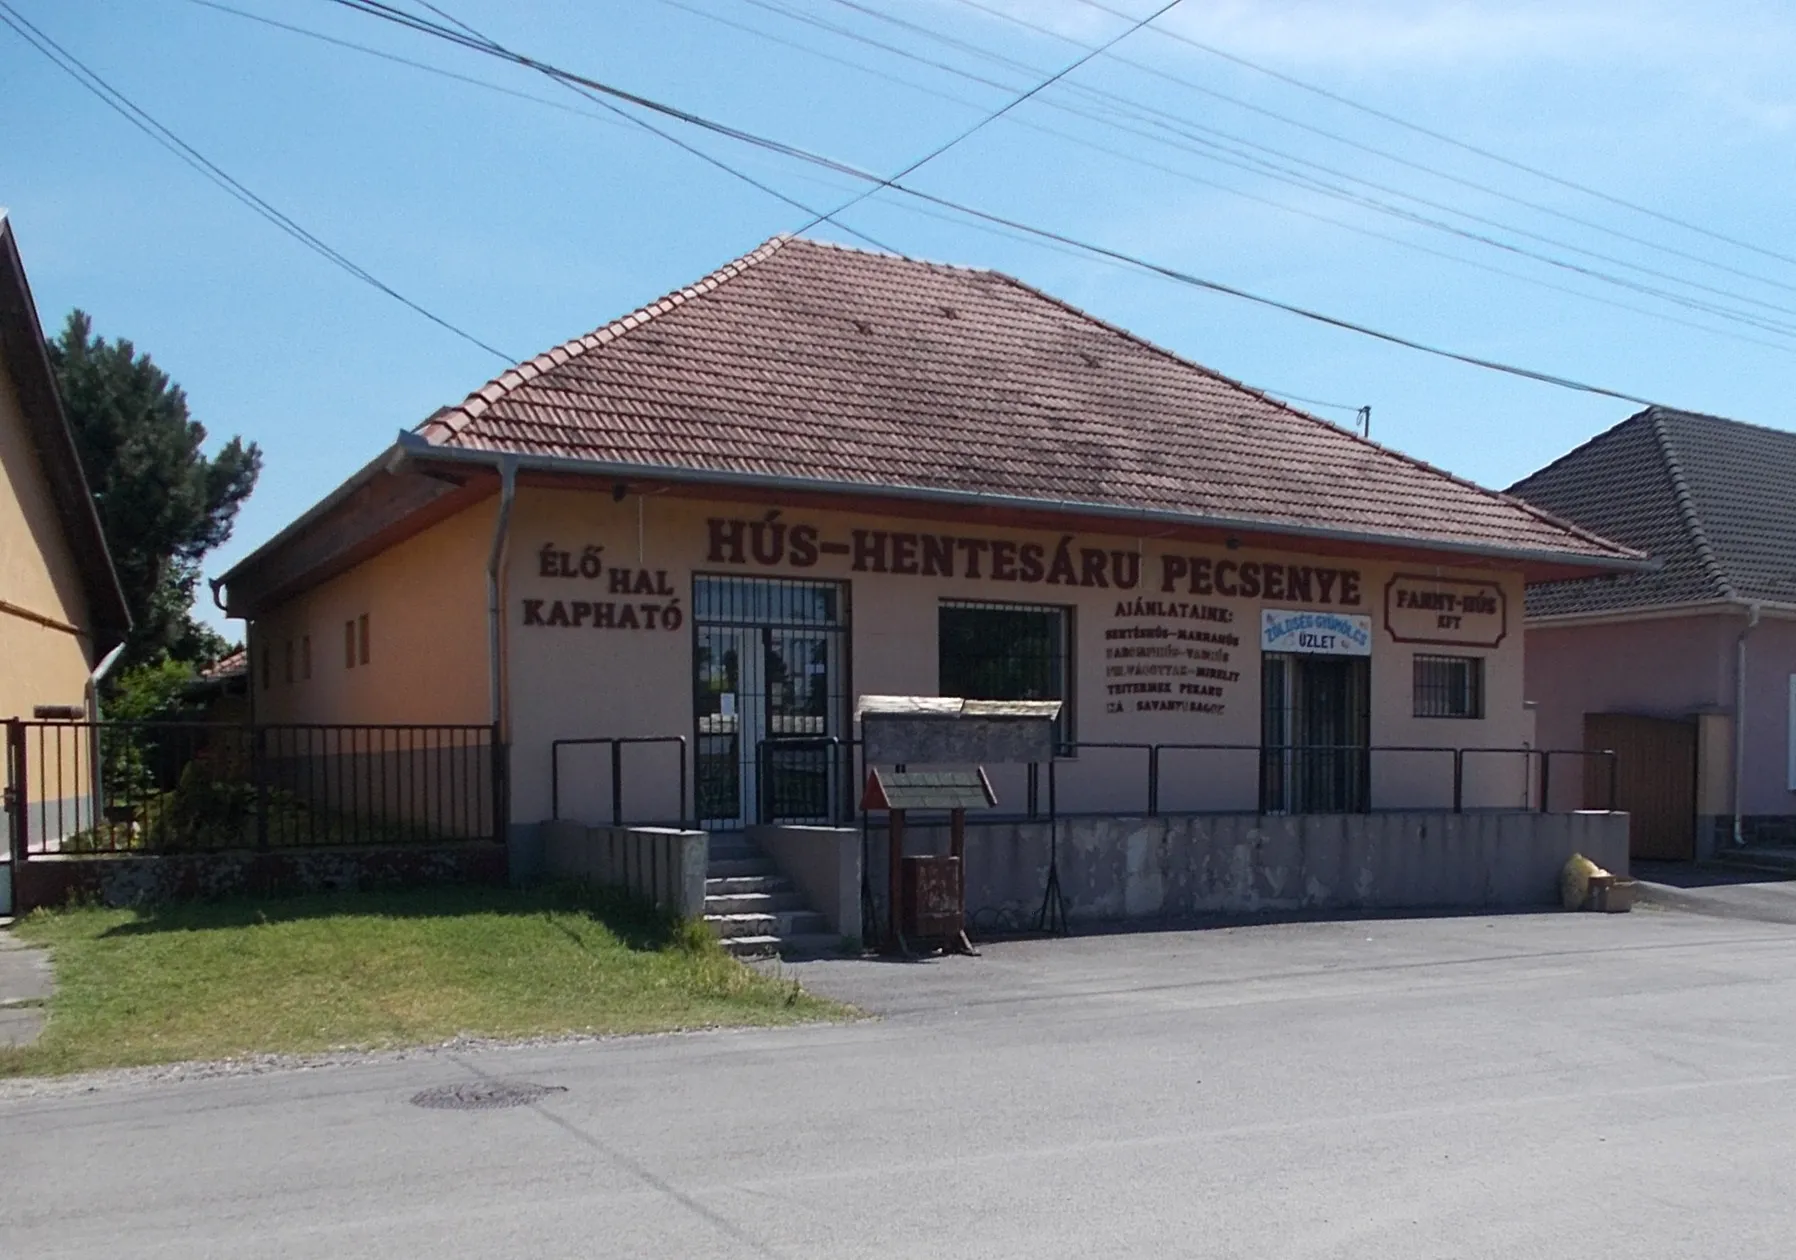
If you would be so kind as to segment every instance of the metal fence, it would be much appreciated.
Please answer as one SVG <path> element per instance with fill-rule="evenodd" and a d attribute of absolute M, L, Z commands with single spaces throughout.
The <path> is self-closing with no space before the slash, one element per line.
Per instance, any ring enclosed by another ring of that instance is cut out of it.
<path fill-rule="evenodd" d="M 1371 745 L 1279 745 L 1200 743 L 1086 742 L 1067 745 L 1061 758 L 1038 765 L 1009 768 L 1012 791 L 999 796 L 1022 804 L 1000 809 L 1007 815 L 1033 818 L 1068 813 L 1059 806 L 1066 793 L 1104 798 L 1107 807 L 1076 812 L 1157 815 L 1164 813 L 1336 813 L 1505 810 L 1546 812 L 1553 808 L 1615 809 L 1617 754 L 1612 750 Z M 821 737 L 763 740 L 759 750 L 759 822 L 844 823 L 856 818 L 863 767 L 859 740 Z M 1567 803 L 1552 785 L 1583 782 L 1585 801 Z M 1571 775 L 1586 762 L 1590 768 L 1577 781 Z"/>
<path fill-rule="evenodd" d="M 420 843 L 493 838 L 502 834 L 506 774 L 503 748 L 488 725 L 250 725 L 200 722 L 14 721 L 6 722 L 6 804 L 12 852 L 16 858 L 93 853 L 145 853 Z"/>
<path fill-rule="evenodd" d="M 1617 754 L 1611 750 L 1403 745 L 1273 745 L 1210 743 L 1087 742 L 1071 744 L 1051 763 L 987 768 L 1000 800 L 999 817 L 1028 818 L 1098 814 L 1158 816 L 1162 814 L 1548 811 L 1615 808 Z M 627 825 L 705 825 L 706 760 L 682 735 L 557 739 L 551 745 L 551 812 Z M 857 821 L 866 768 L 859 740 L 830 736 L 767 737 L 755 745 L 749 822 L 838 825 Z M 1081 803 L 1074 811 L 1060 808 L 1069 797 Z"/>

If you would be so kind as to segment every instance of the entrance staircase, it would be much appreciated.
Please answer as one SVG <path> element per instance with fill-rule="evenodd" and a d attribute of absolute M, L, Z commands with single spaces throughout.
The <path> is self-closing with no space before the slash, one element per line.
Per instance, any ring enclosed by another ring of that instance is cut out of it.
<path fill-rule="evenodd" d="M 752 957 L 829 954 L 841 950 L 841 936 L 831 932 L 823 916 L 807 908 L 800 893 L 767 856 L 742 833 L 713 833 L 710 837 L 704 920 L 727 951 L 738 957 Z"/>

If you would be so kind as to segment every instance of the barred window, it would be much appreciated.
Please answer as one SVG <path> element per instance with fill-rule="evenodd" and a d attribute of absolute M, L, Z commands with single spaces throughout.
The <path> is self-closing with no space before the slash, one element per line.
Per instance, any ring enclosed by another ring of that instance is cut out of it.
<path fill-rule="evenodd" d="M 1477 719 L 1484 717 L 1484 660 L 1476 658 L 1418 655 L 1414 659 L 1414 713 L 1415 717 Z"/>
<path fill-rule="evenodd" d="M 1059 700 L 1063 702 L 1056 732 L 1062 745 L 1073 740 L 1070 679 L 1071 609 L 1064 607 L 986 602 L 944 601 L 939 606 L 939 694 L 980 700 Z"/>

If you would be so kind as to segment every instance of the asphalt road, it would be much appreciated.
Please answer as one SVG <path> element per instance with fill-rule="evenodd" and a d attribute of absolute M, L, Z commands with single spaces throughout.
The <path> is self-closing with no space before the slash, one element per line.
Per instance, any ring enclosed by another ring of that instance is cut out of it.
<path fill-rule="evenodd" d="M 1789 1257 L 1796 1218 L 1796 927 L 1646 910 L 1628 916 L 1560 915 L 1307 924 L 1085 938 L 989 947 L 984 958 L 911 965 L 862 962 L 807 965 L 807 982 L 887 1011 L 886 1018 L 847 1026 L 490 1050 L 173 1084 L 106 1083 L 88 1093 L 0 1094 L 0 1255 L 27 1257 L 704 1257 L 1085 1256 L 1450 1257 Z M 562 1087 L 539 1102 L 504 1111 L 425 1110 L 407 1101 L 423 1088 L 494 1078 Z"/>

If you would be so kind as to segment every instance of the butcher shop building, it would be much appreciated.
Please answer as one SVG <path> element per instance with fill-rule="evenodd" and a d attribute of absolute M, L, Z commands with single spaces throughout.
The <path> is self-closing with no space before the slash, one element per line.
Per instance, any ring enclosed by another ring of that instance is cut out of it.
<path fill-rule="evenodd" d="M 1052 766 L 988 766 L 999 815 L 1119 818 L 1534 814 L 1552 803 L 1545 777 L 1586 775 L 1585 759 L 1548 766 L 1523 697 L 1523 585 L 1640 568 L 1640 554 L 1362 438 L 1146 342 L 1009 277 L 781 237 L 685 289 L 523 364 L 428 418 L 222 579 L 228 612 L 247 621 L 255 718 L 260 723 L 470 725 L 493 731 L 503 819 L 513 833 L 555 816 L 599 824 L 686 824 L 714 835 L 776 825 L 855 825 L 861 793 L 856 706 L 866 695 L 1060 701 Z"/>

